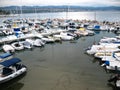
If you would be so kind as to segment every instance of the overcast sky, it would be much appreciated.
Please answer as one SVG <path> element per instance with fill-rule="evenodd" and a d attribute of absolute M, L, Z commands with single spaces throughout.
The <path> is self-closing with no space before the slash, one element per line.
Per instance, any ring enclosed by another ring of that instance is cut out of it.
<path fill-rule="evenodd" d="M 72 5 L 87 6 L 120 6 L 120 0 L 0 0 L 0 4 L 1 8 L 3 6 L 9 6 L 13 5 L 17 6 L 15 5 L 22 6 L 20 5 L 30 6 L 28 5 L 32 6 L 36 5 L 40 6 L 49 5 Z"/>

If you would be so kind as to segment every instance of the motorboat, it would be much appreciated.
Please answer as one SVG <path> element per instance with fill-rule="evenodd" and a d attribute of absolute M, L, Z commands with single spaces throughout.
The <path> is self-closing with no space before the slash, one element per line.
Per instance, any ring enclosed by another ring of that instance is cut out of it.
<path fill-rule="evenodd" d="M 22 61 L 18 58 L 11 58 L 13 59 L 6 60 L 2 62 L 0 62 L 0 84 L 3 83 L 7 82 L 21 75 L 27 71 L 27 67 L 24 65 L 19 63 Z"/>
<path fill-rule="evenodd" d="M 94 25 L 93 30 L 96 31 L 100 31 L 101 30 L 101 26 L 99 25 Z"/>
<path fill-rule="evenodd" d="M 111 70 L 116 70 L 116 66 L 117 68 L 120 72 L 120 61 L 118 61 L 114 59 L 112 60 L 107 60 L 100 66 L 106 66 L 106 69 Z"/>
<path fill-rule="evenodd" d="M 99 43 L 101 45 L 111 45 L 109 44 L 113 45 L 120 46 L 120 40 L 116 38 L 113 38 L 105 37 L 101 39 Z"/>
<path fill-rule="evenodd" d="M 108 52 L 119 51 L 120 49 L 115 45 L 106 45 L 108 46 L 102 45 L 92 45 L 92 46 L 87 48 L 86 51 L 88 54 L 94 54 L 98 52 Z"/>
<path fill-rule="evenodd" d="M 31 45 L 36 46 L 44 46 L 45 45 L 45 41 L 44 43 L 42 39 L 27 39 L 25 40 L 31 44 Z"/>
<path fill-rule="evenodd" d="M 30 42 L 26 41 L 21 41 L 23 42 L 19 42 L 23 44 L 24 48 L 30 49 L 34 47 L 33 46 Z"/>
<path fill-rule="evenodd" d="M 100 58 L 101 59 L 105 57 L 109 57 L 112 56 L 112 52 L 98 52 L 94 54 L 95 59 L 96 58 Z"/>
<path fill-rule="evenodd" d="M 102 61 L 106 61 L 107 60 L 111 61 L 111 58 L 113 62 L 114 60 L 113 59 L 120 61 L 120 51 L 115 51 L 111 53 L 112 52 L 110 52 L 103 57 L 102 60 Z"/>
<path fill-rule="evenodd" d="M 7 52 L 8 53 L 4 53 L 0 55 L 0 62 L 6 60 L 13 58 L 13 55 L 11 53 Z"/>
<path fill-rule="evenodd" d="M 41 47 L 42 46 L 41 42 L 43 42 L 39 39 L 35 39 L 34 42 L 34 46 Z"/>
<path fill-rule="evenodd" d="M 5 53 L 6 52 L 11 52 L 11 53 L 15 52 L 15 50 L 11 45 L 7 44 L 4 44 L 6 45 L 2 45 L 4 46 L 2 47 Z"/>
<path fill-rule="evenodd" d="M 16 50 L 23 50 L 24 48 L 23 44 L 19 42 L 15 42 L 10 45 Z"/>
<path fill-rule="evenodd" d="M 116 73 L 117 74 L 112 75 L 108 81 L 109 83 L 114 82 L 112 83 L 116 86 L 115 87 L 119 88 L 116 90 L 120 89 L 120 74 Z"/>
<path fill-rule="evenodd" d="M 78 32 L 81 34 L 79 35 L 86 36 L 89 34 L 87 30 L 86 32 L 86 29 L 82 27 L 80 28 L 79 28 Z"/>
<path fill-rule="evenodd" d="M 72 36 L 68 35 L 68 33 L 66 32 L 62 32 L 58 35 L 53 35 L 53 37 L 58 38 L 62 38 L 60 39 L 66 41 L 69 40 L 73 40 L 75 38 Z"/>
<path fill-rule="evenodd" d="M 52 37 L 48 36 L 45 36 L 41 38 L 41 40 L 47 43 L 54 43 L 55 41 L 56 40 Z"/>

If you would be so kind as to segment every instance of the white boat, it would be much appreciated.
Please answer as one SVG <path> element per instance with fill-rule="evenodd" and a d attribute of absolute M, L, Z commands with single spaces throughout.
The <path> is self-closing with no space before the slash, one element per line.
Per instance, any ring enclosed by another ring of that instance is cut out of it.
<path fill-rule="evenodd" d="M 120 69 L 120 51 L 115 51 L 117 52 L 113 52 L 111 56 L 102 58 L 102 61 L 106 62 L 105 63 L 101 65 L 104 66 L 105 65 L 107 69 L 114 70 L 115 70 L 116 66 L 119 71 Z"/>
<path fill-rule="evenodd" d="M 104 38 L 100 40 L 99 44 L 102 45 L 111 45 L 109 44 L 113 45 L 120 46 L 120 39 L 108 37 L 104 37 Z"/>
<path fill-rule="evenodd" d="M 87 30 L 85 31 L 89 33 L 86 35 L 91 36 L 95 34 L 95 32 L 90 30 L 89 30 Z"/>
<path fill-rule="evenodd" d="M 118 61 L 114 59 L 112 60 L 106 60 L 105 63 L 104 63 L 100 66 L 106 66 L 106 69 L 111 70 L 116 70 L 116 66 L 118 71 L 119 70 L 120 72 L 120 61 Z"/>
<path fill-rule="evenodd" d="M 41 41 L 40 39 L 35 39 L 34 42 L 34 46 L 41 47 L 42 46 Z"/>
<path fill-rule="evenodd" d="M 113 59 L 120 61 L 120 51 L 115 51 L 109 54 L 109 55 L 105 55 L 102 59 L 103 61 L 108 60 L 110 60 L 115 61 Z M 111 54 L 112 55 L 110 55 L 110 54 Z"/>
<path fill-rule="evenodd" d="M 32 39 L 26 39 L 25 41 L 29 42 L 33 47 L 34 44 L 34 40 Z"/>
<path fill-rule="evenodd" d="M 96 58 L 100 58 L 101 59 L 105 57 L 109 57 L 112 56 L 112 52 L 98 52 L 94 54 L 95 59 Z"/>
<path fill-rule="evenodd" d="M 120 74 L 116 73 L 117 74 L 112 75 L 108 81 L 110 84 L 112 81 L 115 86 L 115 87 L 119 88 L 116 90 L 119 90 L 120 88 Z"/>
<path fill-rule="evenodd" d="M 119 51 L 120 50 L 117 46 L 113 45 L 93 45 L 87 49 L 86 50 L 87 53 L 90 54 L 94 54 L 98 52 L 108 52 Z"/>
<path fill-rule="evenodd" d="M 12 35 L 13 33 L 12 29 L 7 28 L 3 30 L 3 33 L 6 35 Z"/>
<path fill-rule="evenodd" d="M 57 38 L 61 38 L 61 40 L 66 40 L 64 41 L 69 40 L 73 40 L 75 38 L 72 36 L 70 36 L 66 33 L 68 32 L 62 32 L 58 35 L 53 35 L 53 37 Z"/>
<path fill-rule="evenodd" d="M 27 71 L 27 70 L 26 66 L 25 66 L 21 64 L 18 63 L 22 61 L 18 58 L 11 58 L 13 59 L 6 60 L 0 63 L 0 84 L 3 83 L 7 82 L 19 76 Z"/>
<path fill-rule="evenodd" d="M 89 34 L 87 30 L 86 32 L 86 29 L 82 27 L 80 28 L 76 31 L 80 33 L 80 35 L 85 36 L 87 36 Z"/>
<path fill-rule="evenodd" d="M 39 43 L 43 46 L 44 46 L 46 42 L 45 42 L 41 39 L 36 39 L 35 41 Z"/>
<path fill-rule="evenodd" d="M 55 41 L 55 39 L 54 38 L 49 36 L 44 36 L 46 37 L 42 37 L 41 40 L 47 43 L 54 43 Z"/>
<path fill-rule="evenodd" d="M 31 44 L 31 45 L 36 46 L 44 46 L 45 45 L 45 41 L 44 43 L 41 39 L 27 39 L 25 40 Z"/>
<path fill-rule="evenodd" d="M 23 50 L 24 48 L 23 44 L 19 42 L 15 42 L 10 45 L 16 50 Z"/>
<path fill-rule="evenodd" d="M 0 55 L 0 62 L 6 60 L 13 58 L 13 55 L 10 53 L 4 53 Z"/>
<path fill-rule="evenodd" d="M 117 41 L 117 38 L 107 37 L 103 37 L 100 41 L 100 43 L 111 43 Z"/>
<path fill-rule="evenodd" d="M 13 52 L 11 53 L 15 52 L 15 50 L 11 45 L 5 44 L 6 45 L 2 45 L 4 46 L 2 47 L 5 52 Z"/>
<path fill-rule="evenodd" d="M 34 47 L 33 46 L 30 42 L 26 41 L 23 41 L 19 43 L 23 44 L 24 48 L 30 49 Z"/>

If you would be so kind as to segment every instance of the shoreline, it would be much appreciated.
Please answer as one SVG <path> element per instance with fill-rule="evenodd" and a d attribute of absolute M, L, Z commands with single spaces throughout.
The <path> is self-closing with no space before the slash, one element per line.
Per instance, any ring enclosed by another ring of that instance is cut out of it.
<path fill-rule="evenodd" d="M 0 18 L 5 17 L 16 17 L 20 15 L 18 14 L 11 14 L 9 15 L 0 15 Z"/>

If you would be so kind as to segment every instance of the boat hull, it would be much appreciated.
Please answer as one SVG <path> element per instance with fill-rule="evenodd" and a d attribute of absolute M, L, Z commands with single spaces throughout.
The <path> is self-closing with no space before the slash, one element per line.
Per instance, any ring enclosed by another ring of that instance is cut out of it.
<path fill-rule="evenodd" d="M 21 75 L 27 71 L 27 69 L 28 68 L 24 67 L 19 70 L 15 72 L 14 73 L 4 77 L 0 77 L 0 84 L 7 82 Z"/>

